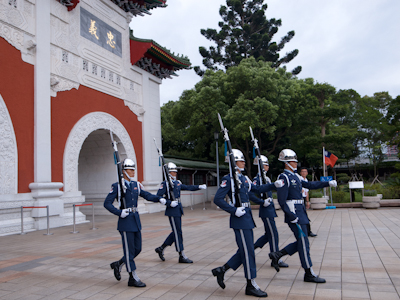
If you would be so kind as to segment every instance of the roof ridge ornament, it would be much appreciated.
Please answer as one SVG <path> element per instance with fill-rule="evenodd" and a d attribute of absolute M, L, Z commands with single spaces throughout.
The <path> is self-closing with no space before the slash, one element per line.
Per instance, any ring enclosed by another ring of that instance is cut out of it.
<path fill-rule="evenodd" d="M 142 16 L 145 14 L 151 15 L 150 10 L 156 8 L 161 7 L 163 8 L 167 6 L 166 4 L 166 0 L 109 0 L 111 1 L 115 4 L 117 5 L 126 12 L 132 13 L 132 15 L 137 16 L 137 15 Z"/>

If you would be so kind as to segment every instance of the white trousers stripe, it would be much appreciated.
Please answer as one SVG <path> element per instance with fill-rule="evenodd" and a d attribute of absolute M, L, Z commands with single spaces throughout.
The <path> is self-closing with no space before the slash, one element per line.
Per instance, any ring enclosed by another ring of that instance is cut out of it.
<path fill-rule="evenodd" d="M 246 241 L 244 236 L 243 231 L 242 229 L 239 229 L 242 241 L 242 243 L 244 251 L 246 263 L 246 269 L 248 276 L 245 278 L 250 279 L 251 279 L 250 264 L 248 252 Z"/>
<path fill-rule="evenodd" d="M 123 232 L 124 241 L 125 249 L 125 255 L 126 263 L 128 271 L 128 272 L 132 272 L 129 260 L 129 248 L 127 238 L 126 232 Z"/>
<path fill-rule="evenodd" d="M 268 225 L 269 229 L 272 239 L 273 252 L 275 252 L 279 250 L 277 249 L 276 248 L 275 237 L 273 229 L 270 221 L 269 218 L 266 218 Z"/>
<path fill-rule="evenodd" d="M 174 217 L 170 217 L 171 219 L 171 223 L 172 225 L 175 238 L 175 242 L 178 252 L 181 252 L 178 236 L 178 234 L 176 228 L 175 221 Z"/>
<path fill-rule="evenodd" d="M 304 236 L 301 236 L 301 238 L 303 249 L 304 257 L 306 264 L 307 268 L 310 268 L 310 262 L 309 262 L 306 248 L 306 244 L 305 241 Z M 300 235 L 300 230 L 299 233 Z"/>

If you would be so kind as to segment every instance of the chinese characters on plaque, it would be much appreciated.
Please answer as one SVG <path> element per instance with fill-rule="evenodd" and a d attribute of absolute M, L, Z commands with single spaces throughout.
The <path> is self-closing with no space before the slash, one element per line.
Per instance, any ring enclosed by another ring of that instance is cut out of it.
<path fill-rule="evenodd" d="M 80 10 L 80 31 L 82 36 L 98 45 L 107 50 L 121 57 L 122 57 L 122 42 L 121 33 L 110 26 L 100 19 L 81 7 Z"/>

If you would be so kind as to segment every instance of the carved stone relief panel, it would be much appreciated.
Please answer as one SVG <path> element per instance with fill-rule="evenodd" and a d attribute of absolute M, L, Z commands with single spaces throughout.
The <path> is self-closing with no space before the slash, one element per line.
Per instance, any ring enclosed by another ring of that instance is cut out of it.
<path fill-rule="evenodd" d="M 6 40 L 17 49 L 21 51 L 23 49 L 24 43 L 24 37 L 23 32 L 3 23 L 0 22 L 0 37 L 2 37 Z"/>

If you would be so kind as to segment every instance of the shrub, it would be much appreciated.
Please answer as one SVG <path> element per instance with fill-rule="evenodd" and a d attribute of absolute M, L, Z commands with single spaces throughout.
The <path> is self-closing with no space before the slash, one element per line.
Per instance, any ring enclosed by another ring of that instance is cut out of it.
<path fill-rule="evenodd" d="M 321 198 L 323 197 L 323 193 L 319 191 L 310 191 L 310 196 L 308 197 L 313 198 Z"/>
<path fill-rule="evenodd" d="M 348 174 L 344 173 L 340 173 L 336 174 L 336 179 L 338 182 L 342 182 L 346 183 L 350 180 L 350 176 Z"/>
<path fill-rule="evenodd" d="M 332 190 L 332 198 L 333 202 L 338 203 L 349 202 L 349 200 L 346 201 L 346 194 L 345 192 L 340 190 L 338 191 L 336 191 Z M 347 198 L 349 198 L 348 196 Z"/>
<path fill-rule="evenodd" d="M 400 197 L 400 189 L 399 187 L 391 186 L 386 186 L 382 191 L 382 198 L 385 199 L 399 199 Z"/>
<path fill-rule="evenodd" d="M 372 185 L 367 185 L 365 186 L 369 189 L 367 190 L 376 190 L 377 194 L 382 194 L 384 189 L 386 188 L 381 184 L 379 183 L 376 183 Z"/>
<path fill-rule="evenodd" d="M 377 191 L 375 190 L 364 190 L 364 196 L 377 196 Z"/>

